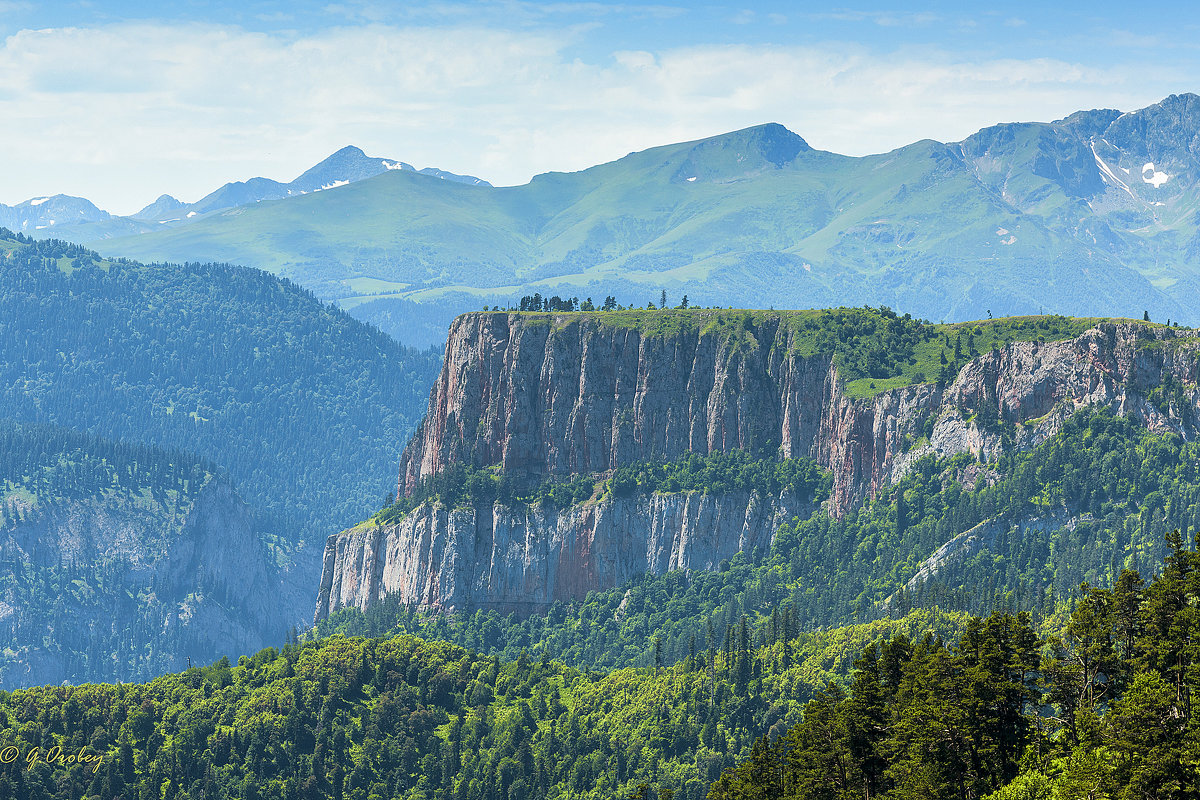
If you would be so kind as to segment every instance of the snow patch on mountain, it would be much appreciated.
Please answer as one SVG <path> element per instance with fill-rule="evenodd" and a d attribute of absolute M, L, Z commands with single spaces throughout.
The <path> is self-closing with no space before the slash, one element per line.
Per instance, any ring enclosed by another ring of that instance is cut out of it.
<path fill-rule="evenodd" d="M 1171 176 L 1166 173 L 1157 171 L 1153 162 L 1147 162 L 1142 169 L 1142 179 L 1145 183 L 1153 185 L 1155 188 L 1159 188 L 1170 180 Z"/>
<path fill-rule="evenodd" d="M 1127 184 L 1120 180 L 1113 171 L 1099 155 L 1096 151 L 1095 144 L 1091 143 L 1091 149 L 1096 162 L 1102 172 L 1102 177 L 1110 180 L 1137 200 L 1137 197 Z"/>

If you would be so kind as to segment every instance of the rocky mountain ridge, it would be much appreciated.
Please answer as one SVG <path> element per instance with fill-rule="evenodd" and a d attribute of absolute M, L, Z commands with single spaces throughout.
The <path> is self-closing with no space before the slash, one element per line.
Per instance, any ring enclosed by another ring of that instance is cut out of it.
<path fill-rule="evenodd" d="M 472 185 L 491 185 L 473 176 L 463 176 L 433 168 L 418 169 L 403 161 L 367 156 L 359 147 L 347 146 L 335 152 L 288 183 L 284 183 L 261 177 L 226 184 L 194 203 L 170 203 L 174 198 L 164 196 L 132 216 L 137 219 L 179 223 L 193 217 L 224 209 L 270 200 L 274 200 L 328 190 L 373 177 L 391 170 L 408 171 Z"/>
<path fill-rule="evenodd" d="M 474 186 L 491 186 L 488 182 L 473 176 L 458 174 L 432 167 L 417 169 L 406 162 L 368 156 L 358 147 L 346 146 L 321 161 L 290 182 L 283 182 L 261 177 L 227 183 L 193 203 L 186 203 L 166 193 L 137 212 L 127 216 L 116 215 L 101 209 L 85 198 L 60 194 L 30 199 L 11 207 L 0 203 L 0 226 L 37 238 L 58 238 L 76 243 L 106 239 L 116 236 L 139 235 L 165 227 L 172 227 L 188 223 L 213 212 L 266 201 L 295 197 L 336 188 L 394 170 L 405 171 Z"/>
<path fill-rule="evenodd" d="M 634 325 L 597 314 L 472 313 L 458 318 L 451 328 L 443 370 L 431 393 L 429 412 L 401 457 L 398 491 L 403 494 L 454 464 L 496 465 L 512 479 L 531 484 L 550 476 L 603 472 L 638 461 L 671 460 L 687 454 L 747 450 L 768 457 L 811 458 L 830 470 L 834 483 L 827 510 L 837 516 L 898 478 L 923 454 L 997 456 L 1006 446 L 1031 447 L 1055 433 L 1064 418 L 1082 406 L 1105 406 L 1192 439 L 1198 433 L 1197 340 L 1193 332 L 1127 321 L 1103 322 L 1069 339 L 1007 342 L 968 361 L 948 383 L 914 383 L 858 397 L 848 393 L 832 354 L 804 354 L 809 345 L 791 313 L 692 311 L 670 331 L 652 328 L 668 317 L 647 316 Z M 666 495 L 635 510 L 597 503 L 556 512 L 543 508 L 520 513 L 500 507 L 453 510 L 423 505 L 399 523 L 361 526 L 330 538 L 326 547 L 319 617 L 346 605 L 363 607 L 387 592 L 399 592 L 409 602 L 432 606 L 544 604 L 616 585 L 622 577 L 681 565 L 707 569 L 747 543 L 765 541 L 746 520 L 757 502 L 771 519 L 794 512 L 783 499 L 718 496 L 702 501 Z M 683 532 L 703 524 L 699 509 L 705 502 L 722 508 L 714 545 L 691 551 Z M 689 515 L 663 516 L 665 506 L 686 508 L 698 501 Z M 686 543 L 663 558 L 664 540 Z M 611 552 L 627 553 L 614 570 Z"/>
<path fill-rule="evenodd" d="M 51 196 L 35 197 L 13 206 L 0 204 L 0 227 L 27 234 L 32 235 L 56 225 L 72 226 L 90 223 L 105 222 L 111 219 L 112 215 L 100 209 L 86 199 L 60 194 Z"/>

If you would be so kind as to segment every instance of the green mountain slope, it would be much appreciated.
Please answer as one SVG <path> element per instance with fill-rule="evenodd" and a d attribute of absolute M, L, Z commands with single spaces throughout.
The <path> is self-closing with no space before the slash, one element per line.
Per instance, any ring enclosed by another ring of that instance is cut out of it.
<path fill-rule="evenodd" d="M 723 774 L 707 795 L 712 800 L 855 797 L 1032 800 L 1085 797 L 1190 797 L 1200 783 L 1196 755 L 1199 739 L 1193 698 L 1198 690 L 1195 605 L 1200 601 L 1197 552 L 1186 547 L 1176 530 L 1160 576 L 1147 584 L 1136 571 L 1123 571 L 1112 589 L 1089 589 L 1065 623 L 1062 638 L 1037 639 L 1024 616 L 972 619 L 955 647 L 929 637 L 915 642 L 904 636 L 869 646 L 857 662 L 849 693 L 833 687 L 805 705 L 803 721 L 784 736 L 756 741 L 750 759 Z"/>
<path fill-rule="evenodd" d="M 46 241 L 19 243 L 0 259 L 0 293 L 7 313 L 0 321 L 0 369 L 3 375 L 0 414 L 15 419 L 59 424 L 107 436 L 193 451 L 226 468 L 247 498 L 288 524 L 334 526 L 376 505 L 389 485 L 397 448 L 420 415 L 439 357 L 435 352 L 419 354 L 321 304 L 305 291 L 261 272 L 220 265 L 151 265 L 103 261 L 81 248 Z"/>
<path fill-rule="evenodd" d="M 396 456 L 405 436 L 418 420 L 440 359 L 436 352 L 419 353 L 327 306 L 293 284 L 259 271 L 215 264 L 152 265 L 102 260 L 88 250 L 55 241 L 35 242 L 3 233 L 0 245 L 0 418 L 59 425 L 112 439 L 195 453 L 222 468 L 255 512 L 258 528 L 277 536 L 292 550 L 369 514 L 394 482 Z M 283 605 L 297 620 L 308 615 L 320 550 L 301 548 Z"/>
<path fill-rule="evenodd" d="M 675 665 L 597 673 L 522 654 L 508 662 L 408 636 L 368 640 L 337 636 L 197 668 L 142 684 L 35 688 L 0 694 L 1 742 L 11 757 L 0 760 L 0 798 L 54 798 L 131 796 L 257 798 L 285 797 L 508 798 L 813 798 L 846 796 L 976 798 L 1010 783 L 994 800 L 1080 796 L 1079 789 L 1102 787 L 1108 797 L 1131 785 L 1162 796 L 1188 796 L 1177 789 L 1195 783 L 1194 649 L 1197 558 L 1174 536 L 1162 576 L 1148 584 L 1127 571 L 1113 590 L 1090 590 L 1062 626 L 1063 637 L 1041 638 L 1030 615 L 995 612 L 985 619 L 916 611 L 902 619 L 797 636 L 783 627 L 753 629 L 744 624 Z"/>
<path fill-rule="evenodd" d="M 388 318 L 388 305 L 416 302 L 450 314 L 532 293 L 636 298 L 656 296 L 661 287 L 703 305 L 803 308 L 842 303 L 892 306 L 930 319 L 965 319 L 1046 311 L 1129 317 L 1148 309 L 1154 317 L 1195 321 L 1188 298 L 1200 286 L 1194 265 L 1200 242 L 1196 221 L 1200 98 L 1184 94 L 1134 113 L 1082 112 L 1059 122 L 1000 125 L 957 143 L 919 142 L 889 153 L 856 159 L 816 150 L 779 125 L 765 125 L 694 142 L 658 147 L 576 173 L 539 175 L 523 187 L 466 187 L 399 170 L 315 195 L 231 209 L 174 229 L 105 241 L 104 252 L 146 259 L 206 258 L 248 264 L 285 275 L 363 317 L 385 322 L 403 341 L 434 340 L 432 327 Z"/>

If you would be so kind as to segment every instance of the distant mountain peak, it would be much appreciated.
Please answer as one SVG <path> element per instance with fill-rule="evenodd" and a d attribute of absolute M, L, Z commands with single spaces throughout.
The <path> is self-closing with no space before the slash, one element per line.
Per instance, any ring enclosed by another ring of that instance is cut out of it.
<path fill-rule="evenodd" d="M 745 130 L 750 138 L 758 147 L 764 158 L 779 167 L 791 162 L 799 153 L 811 150 L 811 146 L 800 136 L 779 123 L 767 123 Z"/>
<path fill-rule="evenodd" d="M 290 194 L 303 193 L 322 190 L 369 178 L 391 169 L 414 171 L 413 167 L 402 162 L 367 156 L 364 151 L 354 145 L 347 145 L 329 156 L 303 173 L 287 185 Z"/>
<path fill-rule="evenodd" d="M 149 220 L 163 220 L 171 215 L 181 211 L 185 208 L 185 203 L 168 194 L 162 194 L 152 203 L 132 215 L 134 219 Z"/>
<path fill-rule="evenodd" d="M 1102 158 L 1115 170 L 1116 180 L 1109 182 L 1129 196 L 1132 207 L 1158 206 L 1170 197 L 1177 195 L 1200 178 L 1200 96 L 1190 93 L 1172 95 L 1153 105 L 1118 116 L 1100 135 L 1092 139 L 1098 162 Z"/>
<path fill-rule="evenodd" d="M 105 221 L 112 217 L 109 213 L 100 209 L 84 198 L 60 194 L 35 197 L 11 207 L 0 204 L 0 225 L 15 231 L 30 233 L 60 225 L 67 225 Z"/>
<path fill-rule="evenodd" d="M 769 122 L 702 139 L 695 143 L 698 147 L 705 146 L 748 147 L 778 166 L 790 162 L 798 153 L 813 149 L 803 138 L 780 123 Z"/>
<path fill-rule="evenodd" d="M 1190 92 L 1174 94 L 1169 95 L 1160 102 L 1147 107 L 1141 111 L 1146 111 L 1152 109 L 1174 109 L 1181 108 L 1191 110 L 1195 110 L 1200 102 L 1200 95 Z"/>
<path fill-rule="evenodd" d="M 699 140 L 692 143 L 683 162 L 672 176 L 672 182 L 719 182 L 739 179 L 767 170 L 779 169 L 791 163 L 799 154 L 813 150 L 803 138 L 777 123 L 767 123 Z"/>

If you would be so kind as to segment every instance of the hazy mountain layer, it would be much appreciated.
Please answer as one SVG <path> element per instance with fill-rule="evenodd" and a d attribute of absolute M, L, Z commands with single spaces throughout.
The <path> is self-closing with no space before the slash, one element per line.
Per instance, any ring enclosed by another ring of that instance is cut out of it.
<path fill-rule="evenodd" d="M 481 179 L 434 168 L 419 169 L 400 161 L 370 157 L 357 147 L 346 146 L 287 183 L 260 177 L 226 184 L 193 203 L 185 203 L 166 193 L 133 215 L 119 216 L 100 209 L 84 198 L 61 195 L 33 198 L 12 207 L 0 204 L 0 225 L 36 238 L 55 238 L 76 243 L 129 235 L 137 235 L 192 222 L 211 212 L 269 200 L 299 196 L 336 188 L 392 170 L 403 170 L 470 185 L 489 186 Z"/>
<path fill-rule="evenodd" d="M 0 419 L 0 627 L 7 643 L 0 655 L 0 685 L 6 688 L 47 683 L 145 679 L 185 667 L 189 658 L 204 663 L 221 654 L 236 657 L 281 640 L 287 628 L 286 605 L 280 601 L 280 568 L 268 542 L 253 531 L 253 514 L 218 469 L 188 454 L 113 442 L 51 426 L 22 426 Z"/>
<path fill-rule="evenodd" d="M 255 531 L 273 535 L 293 562 L 279 605 L 298 619 L 309 614 L 319 575 L 319 548 L 304 547 L 372 512 L 392 487 L 400 444 L 419 419 L 440 359 L 436 352 L 417 352 L 325 305 L 295 285 L 263 272 L 224 265 L 152 265 L 105 261 L 83 248 L 55 241 L 32 241 L 3 232 L 0 242 L 0 418 L 57 425 L 113 439 L 196 453 L 224 470 L 251 510 Z"/>

